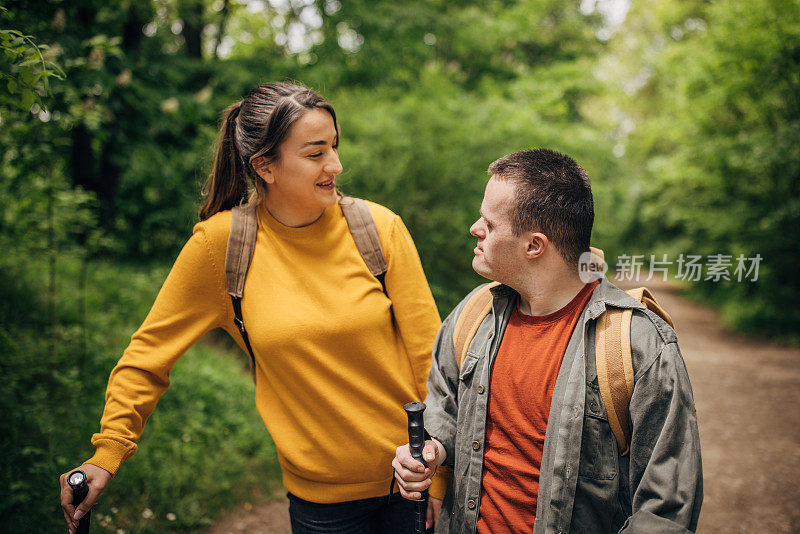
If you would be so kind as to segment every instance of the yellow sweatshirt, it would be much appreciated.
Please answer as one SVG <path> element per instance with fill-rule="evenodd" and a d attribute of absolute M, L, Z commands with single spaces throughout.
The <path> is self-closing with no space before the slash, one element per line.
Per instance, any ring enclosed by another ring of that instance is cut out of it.
<path fill-rule="evenodd" d="M 307 227 L 291 228 L 280 224 L 263 207 L 258 210 L 259 225 L 255 251 L 246 281 L 242 312 L 256 359 L 256 405 L 276 445 L 286 489 L 301 498 L 324 504 L 386 495 L 392 475 L 391 463 L 396 447 L 408 441 L 404 402 L 425 400 L 431 350 L 440 321 L 412 239 L 400 218 L 384 207 L 369 202 L 388 265 L 385 281 L 388 299 L 361 259 L 338 203 L 326 209 L 321 218 Z M 178 358 L 206 332 L 221 326 L 244 346 L 233 321 L 233 310 L 225 288 L 224 262 L 231 215 L 227 210 L 196 225 L 193 234 L 180 253 L 151 310 L 110 375 L 100 432 L 91 438 L 97 452 L 88 462 L 114 473 L 134 452 L 145 422 L 170 383 L 169 373 Z"/>

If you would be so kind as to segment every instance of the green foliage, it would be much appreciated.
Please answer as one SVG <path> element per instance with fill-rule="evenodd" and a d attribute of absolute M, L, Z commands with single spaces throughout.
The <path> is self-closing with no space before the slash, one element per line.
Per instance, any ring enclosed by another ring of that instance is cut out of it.
<path fill-rule="evenodd" d="M 646 61 L 620 61 L 623 85 L 635 82 L 636 71 L 646 74 L 639 88 L 617 101 L 636 127 L 627 142 L 629 171 L 637 186 L 635 224 L 643 229 L 628 242 L 647 250 L 663 247 L 679 252 L 707 255 L 718 253 L 751 257 L 759 254 L 764 258 L 757 282 L 710 283 L 694 290 L 723 306 L 723 316 L 730 324 L 746 331 L 798 341 L 800 283 L 796 277 L 800 237 L 794 229 L 800 226 L 800 155 L 796 142 L 800 127 L 800 5 L 791 1 L 689 3 L 666 1 L 657 2 L 657 19 L 649 8 L 634 10 L 627 23 L 629 28 L 645 27 L 645 31 L 633 31 L 617 54 L 628 56 L 632 45 Z"/>
<path fill-rule="evenodd" d="M 195 222 L 199 187 L 211 164 L 220 111 L 261 82 L 296 78 L 321 91 L 335 106 L 342 127 L 343 191 L 382 203 L 402 216 L 414 237 L 442 315 L 481 279 L 470 269 L 474 240 L 467 231 L 477 216 L 489 163 L 510 151 L 539 146 L 562 150 L 586 167 L 592 179 L 596 211 L 593 241 L 612 258 L 619 253 L 763 255 L 759 282 L 698 284 L 697 297 L 720 306 L 725 319 L 737 327 L 797 341 L 800 288 L 796 273 L 800 211 L 800 103 L 800 6 L 793 0 L 634 2 L 625 23 L 615 28 L 587 2 L 549 0 L 269 2 L 259 8 L 233 0 L 160 0 L 149 2 L 78 0 L 19 3 L 0 11 L 0 196 L 4 201 L 0 222 L 0 366 L 6 387 L 0 406 L 0 479 L 10 491 L 0 508 L 7 531 L 55 530 L 62 520 L 55 504 L 55 476 L 89 456 L 88 438 L 97 428 L 107 376 L 135 326 L 143 318 L 166 270 Z M 98 530 L 149 532 L 198 528 L 235 501 L 245 499 L 278 475 L 273 448 L 252 407 L 252 388 L 239 363 L 202 344 L 181 359 L 173 374 L 174 384 L 147 425 L 139 453 L 122 468 L 95 519 Z"/>
<path fill-rule="evenodd" d="M 533 146 L 545 146 L 564 151 L 583 161 L 592 161 L 587 165 L 601 190 L 610 182 L 615 162 L 603 134 L 573 119 L 567 106 L 560 106 L 561 96 L 551 81 L 564 73 L 556 69 L 545 72 L 535 81 L 521 81 L 509 84 L 502 93 L 490 88 L 480 92 L 466 91 L 433 67 L 422 74 L 414 90 L 346 90 L 331 96 L 341 118 L 342 140 L 340 152 L 345 170 L 340 181 L 345 191 L 386 205 L 401 215 L 413 235 L 441 314 L 446 315 L 469 290 L 482 281 L 470 268 L 475 239 L 469 235 L 469 228 L 476 221 L 487 177 L 486 170 L 489 164 L 503 154 Z"/>
<path fill-rule="evenodd" d="M 149 421 L 138 452 L 114 481 L 113 493 L 105 499 L 103 510 L 118 509 L 109 527 L 120 527 L 137 532 L 158 532 L 167 529 L 194 529 L 209 524 L 221 512 L 240 502 L 256 498 L 261 493 L 269 496 L 278 486 L 280 473 L 274 448 L 264 425 L 253 406 L 253 384 L 242 370 L 242 361 L 225 356 L 207 346 L 198 346 L 185 355 L 172 372 L 173 383 Z M 141 517 L 144 509 L 153 511 L 153 518 Z M 133 495 L 138 496 L 134 506 L 127 500 Z M 177 519 L 170 521 L 167 514 L 174 514 Z"/>
<path fill-rule="evenodd" d="M 3 257 L 0 351 L 4 356 L 1 365 L 4 381 L 4 394 L 0 400 L 0 454 L 4 456 L 0 477 L 8 489 L 0 507 L 4 530 L 19 532 L 54 531 L 63 527 L 63 518 L 58 508 L 56 482 L 57 476 L 92 455 L 88 437 L 97 430 L 108 375 L 138 322 L 143 318 L 167 270 L 162 267 L 149 268 L 101 262 L 85 265 L 73 256 L 61 254 L 58 267 L 59 295 L 55 329 L 42 320 L 46 304 L 37 300 L 43 282 L 39 262 Z M 134 533 L 192 529 L 205 525 L 236 502 L 272 492 L 279 474 L 274 447 L 253 405 L 253 386 L 243 368 L 239 353 L 234 357 L 201 344 L 188 352 L 172 371 L 172 385 L 148 423 L 137 454 L 123 466 L 95 512 L 93 530 L 114 533 L 118 527 Z M 85 289 L 70 281 L 80 279 L 82 269 L 87 277 Z M 153 512 L 153 517 L 142 517 L 146 508 Z"/>
<path fill-rule="evenodd" d="M 63 72 L 57 64 L 44 56 L 48 54 L 49 47 L 45 45 L 37 45 L 32 36 L 26 35 L 19 31 L 11 29 L 0 29 L 0 81 L 5 87 L 6 91 L 0 91 L 0 104 L 12 105 L 25 111 L 30 110 L 34 103 L 42 103 L 39 92 L 46 94 L 50 93 L 49 78 L 55 78 L 63 81 L 64 76 Z"/>

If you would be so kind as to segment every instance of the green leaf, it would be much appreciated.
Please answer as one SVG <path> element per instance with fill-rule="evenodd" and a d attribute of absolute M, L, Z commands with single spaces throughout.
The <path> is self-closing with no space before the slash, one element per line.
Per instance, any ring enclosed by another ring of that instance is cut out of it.
<path fill-rule="evenodd" d="M 19 77 L 24 84 L 30 86 L 35 82 L 35 73 L 29 69 L 21 71 Z"/>
<path fill-rule="evenodd" d="M 7 82 L 7 86 L 9 93 L 13 95 L 16 91 L 18 85 L 16 81 L 12 79 Z"/>
<path fill-rule="evenodd" d="M 32 90 L 28 89 L 24 89 L 22 96 L 22 105 L 24 109 L 29 110 L 35 101 L 35 95 Z"/>
<path fill-rule="evenodd" d="M 18 64 L 18 67 L 27 67 L 33 65 L 39 64 L 42 62 L 38 59 L 29 59 Z"/>

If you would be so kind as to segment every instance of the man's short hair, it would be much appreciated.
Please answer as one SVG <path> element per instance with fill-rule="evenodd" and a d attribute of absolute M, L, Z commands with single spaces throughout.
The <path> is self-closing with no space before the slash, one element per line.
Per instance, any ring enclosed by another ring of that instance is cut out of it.
<path fill-rule="evenodd" d="M 581 254 L 589 249 L 591 233 L 594 219 L 593 198 L 588 173 L 571 158 L 563 154 L 548 149 L 532 149 L 509 154 L 492 163 L 488 169 L 489 174 L 499 179 L 514 181 L 515 191 L 513 202 L 509 207 L 512 229 L 517 236 L 525 232 L 541 232 L 548 237 L 568 265 L 577 266 Z"/>

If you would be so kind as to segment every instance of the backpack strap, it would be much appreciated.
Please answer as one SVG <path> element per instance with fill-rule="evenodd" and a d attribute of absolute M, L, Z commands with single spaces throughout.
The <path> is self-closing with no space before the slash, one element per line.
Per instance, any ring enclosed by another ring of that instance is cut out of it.
<path fill-rule="evenodd" d="M 603 402 L 606 408 L 609 423 L 618 445 L 620 455 L 624 456 L 630 453 L 631 431 L 629 421 L 629 408 L 634 386 L 634 374 L 632 362 L 631 339 L 631 323 L 633 308 L 610 308 L 598 318 L 595 336 L 595 349 L 598 384 Z M 642 287 L 626 291 L 663 319 L 674 328 L 672 320 L 667 312 L 658 304 L 653 295 L 647 288 Z"/>
<path fill-rule="evenodd" d="M 258 223 L 255 202 L 232 207 L 231 227 L 228 239 L 225 262 L 226 290 L 230 297 L 234 312 L 234 322 L 241 335 L 250 357 L 250 372 L 255 382 L 255 356 L 243 320 L 241 303 L 246 278 L 255 248 Z M 385 277 L 387 266 L 380 242 L 377 227 L 365 201 L 357 198 L 340 196 L 339 202 L 351 233 L 359 252 L 370 271 L 380 281 L 384 294 L 386 294 Z"/>
<path fill-rule="evenodd" d="M 493 298 L 490 289 L 500 284 L 497 282 L 492 282 L 475 292 L 467 301 L 455 324 L 453 334 L 454 353 L 456 358 L 459 370 L 464 360 L 470 343 L 474 337 L 480 325 L 491 309 Z"/>
<path fill-rule="evenodd" d="M 226 290 L 231 299 L 234 312 L 234 323 L 237 327 L 241 335 L 250 357 L 250 368 L 252 379 L 255 383 L 255 358 L 243 320 L 241 302 L 246 277 L 254 252 L 257 230 L 257 222 L 256 205 L 252 202 L 232 208 L 231 228 L 228 239 L 225 262 L 226 282 Z"/>
<path fill-rule="evenodd" d="M 385 278 L 387 266 L 381 245 L 376 225 L 365 200 L 352 197 L 340 196 L 339 203 L 348 225 L 350 232 L 361 255 L 371 274 L 377 278 L 381 284 L 384 293 L 386 293 Z"/>
<path fill-rule="evenodd" d="M 634 379 L 630 341 L 630 323 L 633 309 L 610 308 L 598 318 L 595 334 L 595 352 L 598 383 L 603 403 L 606 408 L 609 424 L 617 442 L 621 456 L 628 455 L 631 436 L 629 421 L 629 407 L 634 385 Z"/>
<path fill-rule="evenodd" d="M 666 322 L 674 329 L 674 325 L 670 315 L 659 305 L 651 291 L 645 287 L 634 288 L 626 292 L 645 305 L 649 310 L 654 312 Z"/>
<path fill-rule="evenodd" d="M 604 263 L 604 251 L 601 249 L 594 247 L 589 247 L 589 251 L 596 256 Z"/>

